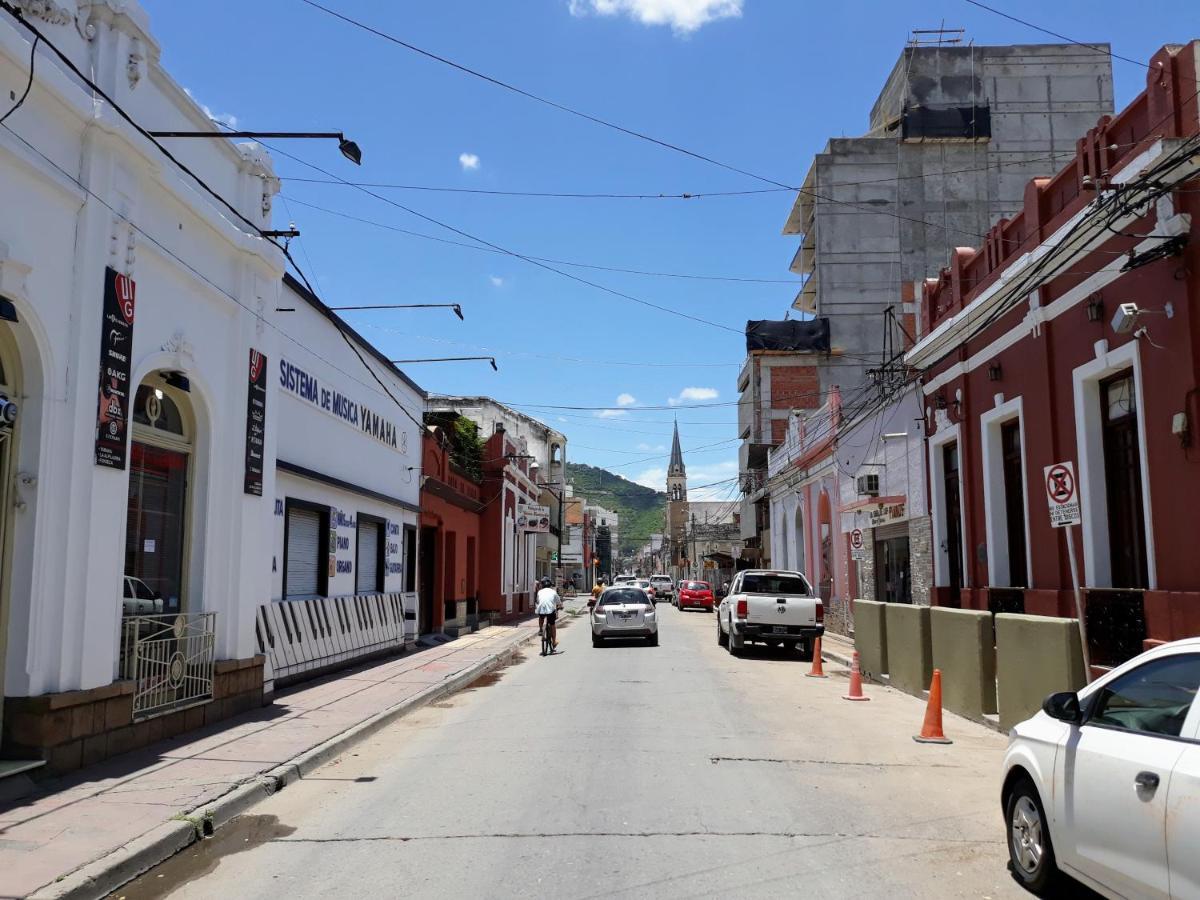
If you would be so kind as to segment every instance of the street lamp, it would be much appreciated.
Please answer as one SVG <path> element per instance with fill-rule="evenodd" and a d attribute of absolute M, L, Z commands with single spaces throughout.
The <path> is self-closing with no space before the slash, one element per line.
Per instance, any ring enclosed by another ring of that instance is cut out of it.
<path fill-rule="evenodd" d="M 394 304 L 335 306 L 329 308 L 335 311 L 382 310 L 418 308 L 450 308 L 460 320 L 464 320 L 461 304 L 456 303 L 418 303 L 414 304 Z"/>
<path fill-rule="evenodd" d="M 218 138 L 285 139 L 336 139 L 339 143 L 339 149 L 343 156 L 356 165 L 361 166 L 362 154 L 361 150 L 355 142 L 348 139 L 340 132 L 260 132 L 229 130 L 225 131 L 150 131 L 150 135 L 155 138 L 200 138 L 207 139 Z"/>
<path fill-rule="evenodd" d="M 489 362 L 493 370 L 498 372 L 498 368 L 494 357 L 490 356 L 464 356 L 460 357 L 431 358 L 411 359 L 402 359 L 390 360 L 391 363 L 397 365 L 406 364 L 437 362 L 484 360 Z"/>

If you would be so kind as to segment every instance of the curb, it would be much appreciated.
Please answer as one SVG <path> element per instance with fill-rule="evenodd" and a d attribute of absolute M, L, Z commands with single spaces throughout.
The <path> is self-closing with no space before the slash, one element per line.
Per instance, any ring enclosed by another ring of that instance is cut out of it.
<path fill-rule="evenodd" d="M 149 832 L 108 853 L 104 857 L 63 876 L 28 895 L 29 900 L 100 900 L 128 882 L 212 833 L 268 797 L 336 758 L 353 746 L 407 714 L 462 689 L 475 680 L 509 663 L 520 648 L 539 635 L 534 631 L 491 656 L 477 662 L 448 679 L 378 713 L 274 768 L 234 787 L 223 795 L 190 811 L 183 816 L 158 825 Z"/>

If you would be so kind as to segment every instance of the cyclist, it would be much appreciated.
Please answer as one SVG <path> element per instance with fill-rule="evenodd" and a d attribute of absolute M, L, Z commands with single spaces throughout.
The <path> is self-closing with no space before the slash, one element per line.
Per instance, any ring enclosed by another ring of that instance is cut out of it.
<path fill-rule="evenodd" d="M 548 577 L 541 580 L 541 588 L 537 593 L 537 604 L 535 610 L 539 617 L 539 635 L 543 634 L 543 629 L 548 628 L 553 642 L 553 647 L 557 648 L 558 642 L 555 623 L 558 609 L 563 605 L 558 592 L 554 589 L 552 580 Z"/>

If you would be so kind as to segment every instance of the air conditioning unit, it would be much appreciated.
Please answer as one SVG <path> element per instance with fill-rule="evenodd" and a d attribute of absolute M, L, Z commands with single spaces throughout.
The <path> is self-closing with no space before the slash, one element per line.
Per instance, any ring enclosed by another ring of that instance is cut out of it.
<path fill-rule="evenodd" d="M 857 491 L 860 496 L 879 496 L 879 474 L 866 474 L 857 477 Z"/>

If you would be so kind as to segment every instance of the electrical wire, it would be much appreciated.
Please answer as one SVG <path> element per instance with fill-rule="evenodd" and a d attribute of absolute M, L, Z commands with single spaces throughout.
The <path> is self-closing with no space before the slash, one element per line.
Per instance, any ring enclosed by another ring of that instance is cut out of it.
<path fill-rule="evenodd" d="M 41 38 L 40 34 L 35 34 L 34 39 L 31 44 L 28 80 L 22 93 L 11 108 L 0 117 L 0 124 L 2 124 L 23 105 L 30 93 L 34 82 L 35 72 L 36 51 Z"/>
<path fill-rule="evenodd" d="M 801 288 L 803 281 L 799 279 L 776 279 L 720 275 L 704 275 L 643 270 L 602 265 L 523 254 L 523 258 L 542 263 L 623 274 L 696 280 L 766 284 L 786 284 Z M 417 238 L 499 255 L 515 255 L 511 252 L 435 236 L 307 202 L 289 195 L 292 203 L 344 219 Z"/>
<path fill-rule="evenodd" d="M 14 17 L 18 23 L 40 39 L 68 69 L 92 91 L 103 100 L 124 120 L 205 191 L 248 227 L 253 235 L 268 239 L 263 229 L 256 225 L 191 169 L 176 157 L 156 138 L 138 123 L 93 80 L 78 68 L 71 58 L 22 15 L 21 11 L 6 0 L 0 0 L 0 7 Z"/>
<path fill-rule="evenodd" d="M 636 296 L 581 277 L 494 243 L 363 187 L 355 187 L 359 191 L 397 208 L 415 217 L 499 252 L 576 282 L 647 307 L 656 309 L 671 315 L 741 335 L 741 329 L 719 323 L 651 302 Z M 355 186 L 323 168 L 272 145 L 263 143 L 272 151 L 351 186 Z"/>
<path fill-rule="evenodd" d="M 891 212 L 885 212 L 875 207 L 823 195 L 803 187 L 797 187 L 714 158 L 549 99 L 417 46 L 359 20 L 339 12 L 313 0 L 298 0 L 307 5 L 356 28 L 415 53 L 533 101 L 629 136 L 778 188 L 789 190 L 820 200 L 923 225 L 928 227 L 984 239 L 985 235 Z"/>

